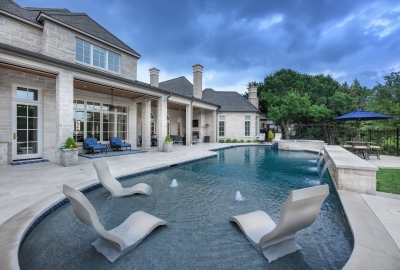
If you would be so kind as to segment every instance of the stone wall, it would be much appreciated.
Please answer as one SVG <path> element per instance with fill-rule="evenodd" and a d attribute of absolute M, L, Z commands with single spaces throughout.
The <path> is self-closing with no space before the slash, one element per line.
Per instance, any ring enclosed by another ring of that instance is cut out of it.
<path fill-rule="evenodd" d="M 376 194 L 376 172 L 378 168 L 339 146 L 333 145 L 324 145 L 325 154 L 324 158 L 326 163 L 331 163 L 328 168 L 337 190 L 342 190 L 374 195 Z"/>
<path fill-rule="evenodd" d="M 115 48 L 102 43 L 96 40 L 75 32 L 69 29 L 49 21 L 46 21 L 44 25 L 42 43 L 42 48 L 40 52 L 45 55 L 70 62 L 81 64 L 85 66 L 115 75 L 123 77 L 128 79 L 135 80 L 137 79 L 137 58 L 123 52 Z M 107 50 L 118 54 L 121 56 L 120 61 L 120 74 L 118 74 L 99 68 L 81 63 L 75 61 L 75 46 L 76 38 L 80 39 Z"/>
<path fill-rule="evenodd" d="M 324 143 L 324 141 L 314 140 L 279 140 L 278 143 L 278 149 L 281 150 L 288 150 L 297 151 L 308 150 L 318 152 L 323 149 Z"/>
<path fill-rule="evenodd" d="M 19 21 L 2 15 L 0 13 L 0 42 L 31 51 L 39 53 L 42 47 L 42 29 Z"/>
<path fill-rule="evenodd" d="M 221 112 L 218 116 L 217 121 L 217 125 L 219 125 L 219 116 L 225 116 L 225 136 L 220 138 L 218 129 L 218 136 L 217 141 L 221 139 L 235 139 L 240 140 L 242 139 L 246 141 L 249 140 L 255 140 L 257 135 L 255 133 L 255 117 L 260 115 L 256 113 L 245 113 L 225 112 Z M 245 136 L 245 116 L 251 115 L 250 122 L 250 136 Z"/>
<path fill-rule="evenodd" d="M 43 113 L 43 158 L 53 159 L 56 151 L 56 142 L 55 135 L 56 129 L 55 122 L 56 124 L 55 89 L 56 85 L 54 79 L 22 72 L 1 68 L 0 69 L 0 116 L 2 120 L 0 122 L 0 141 L 6 141 L 10 143 L 7 154 L 8 158 L 8 162 L 11 162 L 12 156 L 11 141 L 12 143 L 12 85 L 14 84 L 22 86 L 42 89 Z"/>

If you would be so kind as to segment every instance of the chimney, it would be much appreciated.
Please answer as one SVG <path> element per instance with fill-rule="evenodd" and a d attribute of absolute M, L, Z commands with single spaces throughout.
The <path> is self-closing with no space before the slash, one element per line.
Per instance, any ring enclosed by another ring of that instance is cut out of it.
<path fill-rule="evenodd" d="M 150 70 L 149 68 L 150 74 L 150 85 L 156 87 L 160 86 L 159 85 L 159 70 L 155 68 L 151 68 Z"/>
<path fill-rule="evenodd" d="M 193 66 L 193 94 L 195 98 L 197 98 L 201 99 L 202 97 L 202 74 L 203 66 L 199 65 L 201 64 L 197 64 Z"/>
<path fill-rule="evenodd" d="M 248 101 L 252 104 L 258 109 L 259 109 L 259 100 L 257 94 L 257 90 L 258 86 L 253 86 L 253 85 L 248 88 Z"/>

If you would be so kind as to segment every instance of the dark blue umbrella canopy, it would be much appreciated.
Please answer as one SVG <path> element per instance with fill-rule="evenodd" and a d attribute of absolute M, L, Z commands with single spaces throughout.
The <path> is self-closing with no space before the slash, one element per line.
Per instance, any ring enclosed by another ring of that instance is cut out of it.
<path fill-rule="evenodd" d="M 384 114 L 381 114 L 364 110 L 356 110 L 358 111 L 354 111 L 342 116 L 334 118 L 333 120 L 336 121 L 352 121 L 371 120 L 380 120 L 394 118 L 393 116 L 389 116 Z"/>

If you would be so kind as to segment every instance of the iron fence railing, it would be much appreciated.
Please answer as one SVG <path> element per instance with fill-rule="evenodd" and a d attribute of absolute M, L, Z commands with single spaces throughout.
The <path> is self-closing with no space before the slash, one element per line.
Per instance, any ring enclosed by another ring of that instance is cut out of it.
<path fill-rule="evenodd" d="M 329 144 L 339 144 L 338 138 L 342 138 L 346 141 L 350 141 L 354 138 L 358 137 L 358 128 L 350 125 L 340 125 L 332 126 L 328 124 L 317 124 L 313 125 L 293 125 L 289 133 L 289 139 L 303 139 L 322 140 Z M 384 139 L 382 146 L 381 154 L 400 156 L 400 151 L 399 147 L 400 139 L 400 129 L 394 129 L 372 130 L 360 130 L 360 136 L 370 142 L 376 143 L 382 136 Z"/>

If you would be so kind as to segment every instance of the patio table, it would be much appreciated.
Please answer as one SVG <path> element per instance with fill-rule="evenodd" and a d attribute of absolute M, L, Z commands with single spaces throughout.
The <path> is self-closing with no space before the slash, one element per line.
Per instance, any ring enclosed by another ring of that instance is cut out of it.
<path fill-rule="evenodd" d="M 354 154 L 359 155 L 357 156 L 364 158 L 362 159 L 368 160 L 369 158 L 369 145 L 372 143 L 367 141 L 359 140 L 356 141 L 347 141 L 347 143 L 350 143 L 353 147 Z"/>

